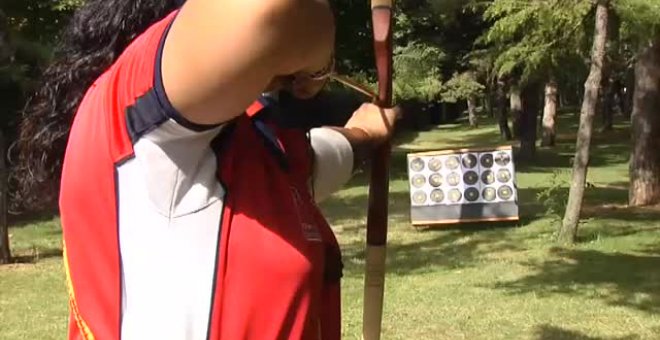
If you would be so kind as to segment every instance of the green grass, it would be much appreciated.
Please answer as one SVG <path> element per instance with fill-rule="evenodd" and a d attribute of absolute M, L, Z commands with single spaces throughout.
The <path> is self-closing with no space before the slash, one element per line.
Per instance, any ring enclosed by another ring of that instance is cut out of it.
<path fill-rule="evenodd" d="M 10 242 L 18 262 L 25 262 L 0 267 L 0 339 L 65 339 L 66 331 L 68 306 L 64 271 L 62 266 L 61 251 L 61 235 L 58 220 L 49 221 L 18 226 L 10 230 Z"/>
<path fill-rule="evenodd" d="M 572 247 L 559 247 L 553 240 L 558 221 L 545 213 L 545 208 L 535 195 L 548 188 L 554 172 L 569 169 L 574 135 L 563 134 L 556 148 L 539 150 L 537 163 L 517 165 L 521 212 L 521 222 L 504 224 L 476 224 L 448 229 L 413 229 L 409 222 L 409 203 L 404 155 L 412 150 L 501 144 L 495 126 L 490 122 L 480 129 L 471 130 L 463 126 L 446 126 L 426 132 L 401 136 L 393 157 L 391 176 L 390 225 L 383 330 L 383 339 L 531 339 L 536 340 L 577 339 L 581 340 L 660 339 L 660 211 L 656 209 L 632 209 L 625 207 L 627 192 L 628 126 L 623 123 L 617 124 L 614 132 L 596 134 L 583 223 L 580 228 L 580 243 Z M 66 295 L 59 251 L 60 236 L 56 220 L 12 228 L 12 241 L 16 253 L 26 259 L 39 253 L 37 262 L 0 267 L 0 339 L 60 339 L 64 337 L 66 324 Z M 333 225 L 342 245 L 346 267 L 343 283 L 343 330 L 345 339 L 360 339 L 367 189 L 365 177 L 359 176 L 324 204 L 323 209 Z M 575 121 L 572 116 L 563 116 L 560 131 L 574 131 Z M 559 177 L 567 181 L 568 172 L 562 172 Z M 559 190 L 558 195 L 565 195 L 566 190 Z"/>

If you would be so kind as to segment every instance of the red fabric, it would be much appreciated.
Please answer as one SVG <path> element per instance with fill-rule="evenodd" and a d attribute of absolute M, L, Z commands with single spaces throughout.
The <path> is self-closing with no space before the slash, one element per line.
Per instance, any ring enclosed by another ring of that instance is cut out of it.
<path fill-rule="evenodd" d="M 132 145 L 126 129 L 125 108 L 133 104 L 136 99 L 153 87 L 155 55 L 162 35 L 172 17 L 172 15 L 153 26 L 132 43 L 113 66 L 109 69 L 92 85 L 81 103 L 72 126 L 65 157 L 61 182 L 60 205 L 61 218 L 73 293 L 80 317 L 97 339 L 119 339 L 120 334 L 121 292 L 121 276 L 118 237 L 118 225 L 115 168 L 116 163 L 132 155 Z M 77 327 L 70 327 L 69 339 L 85 338 Z"/>
<path fill-rule="evenodd" d="M 254 116 L 261 111 L 264 107 L 264 106 L 260 101 L 256 101 L 251 104 L 246 111 L 246 113 L 249 117 L 253 117 Z"/>
<path fill-rule="evenodd" d="M 311 170 L 309 146 L 303 131 L 276 129 L 277 142 L 285 151 L 292 170 L 283 170 L 245 114 L 239 118 L 235 131 L 220 148 L 225 151 L 219 157 L 219 178 L 227 190 L 222 221 L 215 291 L 210 326 L 212 339 L 312 339 L 335 340 L 340 338 L 339 283 L 325 284 L 323 278 L 326 245 L 338 250 L 335 237 L 312 199 L 307 183 Z M 69 330 L 69 340 L 85 339 L 85 327 L 97 339 L 119 339 L 121 330 L 121 270 L 119 249 L 116 168 L 122 161 L 132 157 L 133 151 L 126 125 L 126 109 L 153 87 L 155 60 L 160 39 L 176 13 L 172 13 L 136 39 L 120 58 L 90 89 L 81 104 L 72 127 L 64 163 L 60 201 L 61 216 L 74 305 Z M 259 103 L 250 110 L 256 113 L 262 108 Z"/>
<path fill-rule="evenodd" d="M 212 318 L 220 321 L 212 324 L 211 339 L 318 339 L 322 332 L 324 340 L 340 339 L 339 304 L 339 283 L 327 285 L 323 280 L 326 245 L 338 249 L 334 235 L 313 201 L 307 182 L 311 173 L 311 162 L 308 143 L 303 131 L 274 129 L 279 141 L 284 147 L 290 166 L 289 172 L 280 166 L 272 150 L 266 147 L 264 137 L 259 134 L 248 117 L 244 116 L 239 119 L 228 143 L 229 149 L 219 157 L 221 181 L 227 189 L 220 247 L 220 267 L 217 283 Z"/>
<path fill-rule="evenodd" d="M 84 338 L 76 322 L 76 316 L 72 313 L 74 312 L 70 310 L 69 315 L 69 320 L 68 329 L 69 333 L 68 338 L 70 340 L 84 340 Z"/>

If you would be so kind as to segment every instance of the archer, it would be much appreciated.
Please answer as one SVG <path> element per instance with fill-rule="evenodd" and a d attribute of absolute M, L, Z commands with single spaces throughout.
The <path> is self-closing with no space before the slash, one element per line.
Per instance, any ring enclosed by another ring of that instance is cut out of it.
<path fill-rule="evenodd" d="M 89 0 L 76 14 L 66 32 L 56 60 L 46 72 L 43 86 L 31 103 L 21 136 L 22 160 L 37 177 L 58 180 L 61 165 L 61 184 L 58 188 L 70 298 L 70 339 L 340 339 L 339 281 L 341 274 L 340 252 L 333 234 L 316 203 L 343 185 L 353 172 L 356 150 L 374 148 L 389 139 L 398 111 L 367 104 L 360 107 L 344 127 L 319 128 L 309 131 L 279 127 L 270 117 L 273 104 L 260 96 L 263 92 L 286 90 L 304 99 L 316 95 L 333 72 L 334 21 L 328 2 L 319 0 L 189 0 L 181 7 L 176 0 Z M 40 163 L 42 153 L 55 155 Z M 39 191 L 41 187 L 37 185 L 25 189 Z"/>

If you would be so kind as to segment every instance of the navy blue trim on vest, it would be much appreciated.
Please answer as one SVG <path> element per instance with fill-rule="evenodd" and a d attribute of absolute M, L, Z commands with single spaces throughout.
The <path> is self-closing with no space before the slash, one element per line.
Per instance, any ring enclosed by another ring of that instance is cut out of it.
<path fill-rule="evenodd" d="M 199 132 L 212 129 L 221 125 L 222 124 L 198 124 L 190 121 L 183 117 L 172 105 L 167 96 L 164 86 L 162 76 L 162 55 L 167 35 L 176 17 L 171 20 L 161 38 L 158 49 L 156 54 L 156 58 L 154 74 L 154 90 L 161 109 L 167 117 L 172 119 L 181 125 L 191 130 Z"/>
<path fill-rule="evenodd" d="M 255 130 L 262 136 L 266 147 L 273 155 L 282 169 L 288 172 L 289 168 L 289 163 L 286 154 L 286 152 L 279 143 L 276 133 L 268 124 L 275 113 L 279 108 L 277 100 L 271 97 L 262 95 L 257 100 L 263 105 L 262 109 L 251 117 L 249 117 Z"/>
<path fill-rule="evenodd" d="M 155 91 L 153 89 L 137 99 L 134 104 L 125 109 L 127 130 L 132 144 L 135 144 L 142 137 L 168 120 L 168 118 L 164 113 L 160 105 Z"/>
<path fill-rule="evenodd" d="M 289 163 L 284 150 L 281 147 L 272 129 L 268 126 L 266 122 L 262 120 L 257 118 L 253 118 L 252 121 L 253 125 L 258 132 L 263 138 L 266 147 L 273 155 L 276 159 L 278 163 L 283 170 L 288 171 L 289 169 Z"/>

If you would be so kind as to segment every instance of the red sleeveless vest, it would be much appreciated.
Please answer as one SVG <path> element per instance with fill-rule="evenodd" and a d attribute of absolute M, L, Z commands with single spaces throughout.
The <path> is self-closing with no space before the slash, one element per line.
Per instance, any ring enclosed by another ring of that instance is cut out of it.
<path fill-rule="evenodd" d="M 240 117 L 215 143 L 218 150 L 219 177 L 227 192 L 222 220 L 217 281 L 211 318 L 218 322 L 212 322 L 211 339 L 340 339 L 340 290 L 341 262 L 338 244 L 332 231 L 313 200 L 308 183 L 312 170 L 311 151 L 305 132 L 301 130 L 280 128 L 263 118 L 262 105 L 256 102 L 245 115 Z"/>

